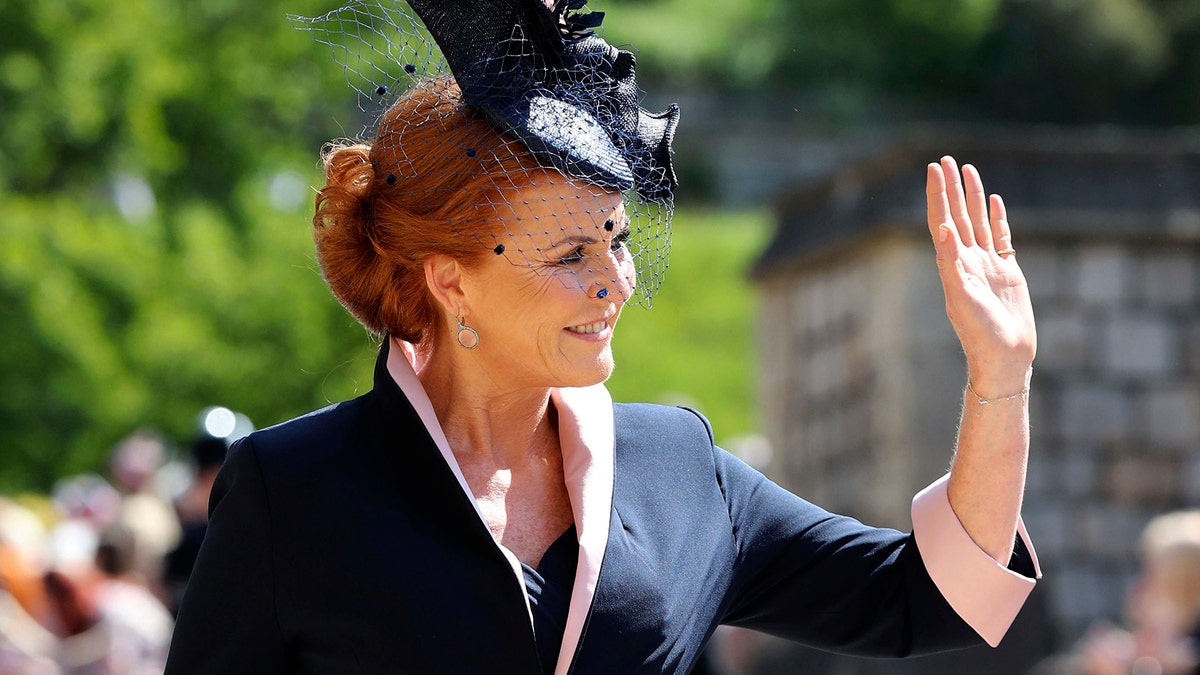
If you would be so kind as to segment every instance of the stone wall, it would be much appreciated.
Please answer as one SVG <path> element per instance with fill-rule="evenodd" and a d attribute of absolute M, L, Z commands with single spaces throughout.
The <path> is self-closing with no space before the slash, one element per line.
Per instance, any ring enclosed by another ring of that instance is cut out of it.
<path fill-rule="evenodd" d="M 1135 232 L 1105 241 L 1018 234 L 1019 259 L 1032 288 L 1040 340 L 1031 398 L 1032 451 L 1024 517 L 1039 553 L 1046 577 L 1039 590 L 1060 648 L 1071 643 L 1095 618 L 1117 619 L 1137 568 L 1136 547 L 1140 530 L 1155 513 L 1200 504 L 1200 248 L 1194 235 L 1142 235 Z M 877 231 L 806 257 L 762 280 L 760 339 L 765 430 L 775 447 L 772 477 L 813 502 L 875 523 L 908 529 L 910 496 L 945 470 L 950 459 L 965 376 L 964 360 L 947 318 L 929 243 L 916 226 L 904 232 Z"/>
<path fill-rule="evenodd" d="M 1154 514 L 1200 503 L 1200 248 L 1194 242 L 1130 238 L 1106 242 L 1050 241 L 1021 245 L 1020 259 L 1031 286 L 1038 318 L 1040 343 L 1031 402 L 1033 453 L 1031 459 L 1025 518 L 1031 532 L 1037 533 L 1053 614 L 1068 636 L 1076 636 L 1096 617 L 1118 618 L 1137 569 L 1136 544 L 1142 527 Z"/>

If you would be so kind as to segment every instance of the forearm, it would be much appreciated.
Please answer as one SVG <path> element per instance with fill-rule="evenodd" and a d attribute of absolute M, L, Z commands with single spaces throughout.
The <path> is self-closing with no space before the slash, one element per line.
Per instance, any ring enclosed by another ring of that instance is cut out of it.
<path fill-rule="evenodd" d="M 956 451 L 947 490 L 949 503 L 962 526 L 977 545 L 998 562 L 1006 565 L 1011 557 L 1022 500 L 1029 443 L 1027 388 L 1037 343 L 1033 312 L 1027 284 L 1016 260 L 1004 202 L 997 194 L 987 198 L 977 170 L 966 164 L 961 177 L 954 159 L 948 156 L 928 166 L 927 187 L 929 225 L 937 253 L 936 260 L 946 298 L 946 311 L 966 354 L 971 388 L 965 395 Z"/>
<path fill-rule="evenodd" d="M 979 395 L 969 390 L 965 392 L 963 410 L 948 488 L 950 504 L 964 528 L 978 546 L 1000 563 L 1007 564 L 1012 553 L 1022 503 L 1029 447 L 1028 395 L 1009 396 L 1027 387 L 1028 374 L 1021 381 L 977 387 Z M 990 403 L 980 403 L 979 396 L 993 397 Z"/>

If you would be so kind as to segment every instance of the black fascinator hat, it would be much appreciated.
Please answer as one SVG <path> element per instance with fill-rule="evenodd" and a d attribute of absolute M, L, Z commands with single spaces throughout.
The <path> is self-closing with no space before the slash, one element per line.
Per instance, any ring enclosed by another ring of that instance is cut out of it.
<path fill-rule="evenodd" d="M 390 5 L 357 1 L 317 19 L 291 18 L 335 49 L 335 58 L 345 66 L 353 85 L 364 95 L 382 99 L 406 79 L 389 66 L 399 66 L 410 79 L 429 69 L 430 45 L 403 44 L 401 35 L 418 31 L 404 10 L 406 4 L 418 16 L 456 80 L 466 103 L 480 110 L 501 129 L 513 135 L 538 159 L 569 175 L 611 190 L 635 190 L 644 199 L 657 202 L 669 197 L 678 184 L 671 163 L 671 146 L 679 115 L 676 104 L 657 114 L 640 108 L 635 75 L 636 58 L 632 52 L 612 47 L 594 32 L 603 20 L 604 12 L 585 11 L 586 0 L 557 0 L 552 7 L 538 0 L 397 0 Z M 394 64 L 363 54 L 369 48 L 397 60 Z M 406 49 L 412 51 L 405 63 L 400 62 Z M 387 47 L 376 46 L 381 37 Z"/>
<path fill-rule="evenodd" d="M 627 226 L 618 243 L 627 248 L 636 267 L 636 296 L 647 306 L 665 271 L 676 177 L 672 167 L 672 143 L 679 116 L 677 105 L 655 114 L 640 107 L 634 53 L 609 45 L 597 32 L 605 13 L 588 10 L 585 0 L 354 0 L 341 8 L 316 18 L 291 17 L 292 22 L 332 49 L 335 62 L 342 65 L 364 111 L 384 108 L 408 91 L 429 85 L 452 74 L 462 103 L 501 132 L 521 145 L 537 164 L 602 190 L 622 192 Z M 540 267 L 549 249 L 530 249 L 516 239 L 512 245 L 488 245 L 515 263 Z M 387 150 L 404 163 L 406 148 L 389 146 Z M 405 181 L 388 176 L 387 184 L 403 190 Z M 620 276 L 612 261 L 600 261 L 612 268 L 611 284 Z M 454 150 L 474 160 L 477 148 Z M 574 207 L 564 204 L 559 214 Z M 553 225 L 542 223 L 548 234 Z"/>
<path fill-rule="evenodd" d="M 521 141 L 534 156 L 568 174 L 604 187 L 624 191 L 635 188 L 644 199 L 658 201 L 671 194 L 677 183 L 671 164 L 671 145 L 679 114 L 677 105 L 657 114 L 639 108 L 634 54 L 609 45 L 592 31 L 603 21 L 603 12 L 580 13 L 587 0 L 558 0 L 551 9 L 539 0 L 408 0 L 444 54 L 467 103 L 483 111 L 488 118 Z"/>

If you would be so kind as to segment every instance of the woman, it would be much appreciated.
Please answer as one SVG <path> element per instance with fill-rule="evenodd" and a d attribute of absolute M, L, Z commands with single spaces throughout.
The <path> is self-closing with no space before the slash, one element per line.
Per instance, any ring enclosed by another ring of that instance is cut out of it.
<path fill-rule="evenodd" d="M 412 3 L 449 60 L 454 77 L 420 81 L 387 110 L 372 144 L 336 145 L 324 157 L 327 183 L 318 196 L 314 235 L 322 271 L 335 296 L 370 332 L 384 335 L 371 393 L 244 438 L 232 451 L 213 492 L 210 529 L 180 613 L 167 673 L 381 672 L 442 673 L 687 673 L 717 624 L 743 625 L 840 652 L 900 656 L 999 640 L 1033 584 L 1037 563 L 1018 523 L 1028 443 L 1026 397 L 1035 339 L 1031 308 L 999 197 L 987 204 L 978 173 L 947 158 L 928 167 L 929 220 L 950 316 L 969 359 L 969 385 L 953 470 L 914 501 L 914 534 L 870 528 L 802 501 L 715 446 L 708 423 L 693 410 L 613 403 L 602 383 L 612 371 L 611 337 L 625 303 L 654 284 L 644 242 L 631 249 L 648 212 L 662 214 L 674 184 L 669 148 L 676 112 L 653 115 L 636 108 L 631 59 L 585 30 L 599 21 L 571 14 L 582 2 L 547 7 L 514 1 L 487 4 L 483 18 L 452 14 L 459 3 Z M 481 23 L 496 36 L 462 41 L 486 45 L 484 57 L 464 56 L 457 38 Z"/>

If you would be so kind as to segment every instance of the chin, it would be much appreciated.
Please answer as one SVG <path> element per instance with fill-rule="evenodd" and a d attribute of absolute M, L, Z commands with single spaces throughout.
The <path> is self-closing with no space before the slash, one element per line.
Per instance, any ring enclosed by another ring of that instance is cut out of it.
<path fill-rule="evenodd" d="M 611 346 L 605 349 L 596 362 L 598 378 L 594 384 L 605 382 L 612 374 L 615 368 L 615 363 L 611 349 Z"/>
<path fill-rule="evenodd" d="M 578 368 L 562 382 L 557 386 L 564 387 L 586 387 L 605 382 L 613 374 L 614 364 L 610 351 L 605 350 L 605 352 L 586 365 Z"/>
<path fill-rule="evenodd" d="M 601 366 L 598 373 L 598 379 L 592 384 L 598 384 L 607 381 L 611 376 L 614 370 L 615 365 L 610 356 Z"/>

